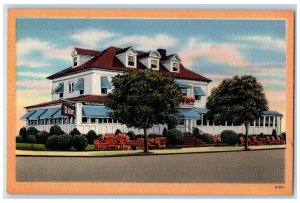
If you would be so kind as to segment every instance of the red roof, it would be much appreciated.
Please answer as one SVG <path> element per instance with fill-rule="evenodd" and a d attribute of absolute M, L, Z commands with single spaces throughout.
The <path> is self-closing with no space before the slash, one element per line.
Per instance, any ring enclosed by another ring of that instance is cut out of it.
<path fill-rule="evenodd" d="M 74 68 L 70 67 L 54 74 L 46 78 L 53 79 L 77 73 L 82 71 L 86 71 L 92 68 L 101 69 L 113 70 L 118 71 L 123 71 L 134 70 L 139 71 L 147 68 L 143 64 L 138 61 L 136 69 L 130 68 L 125 67 L 122 63 L 116 56 L 116 53 L 122 52 L 128 48 L 123 49 L 115 47 L 110 47 L 100 52 L 95 51 L 99 55 L 94 55 L 95 57 L 83 64 Z M 203 76 L 185 68 L 181 63 L 179 73 L 173 72 L 168 71 L 163 65 L 160 65 L 159 73 L 162 75 L 167 76 L 183 79 L 199 80 L 202 81 L 211 82 L 211 80 Z M 137 55 L 138 59 L 144 56 L 146 52 L 137 51 Z M 161 61 L 168 60 L 166 59 L 172 55 L 167 56 L 162 56 Z M 85 50 L 85 53 L 93 51 L 91 50 Z M 81 51 L 85 49 L 75 48 Z"/>
<path fill-rule="evenodd" d="M 34 105 L 25 107 L 26 108 L 34 108 L 48 106 L 57 105 L 63 103 L 63 101 L 73 101 L 88 102 L 92 102 L 105 103 L 109 100 L 107 96 L 99 96 L 89 95 L 85 95 L 83 96 L 76 97 L 65 99 L 57 100 L 46 102 Z"/>
<path fill-rule="evenodd" d="M 97 56 L 100 54 L 101 54 L 101 52 L 93 50 L 84 49 L 75 47 L 74 49 L 75 49 L 78 54 L 86 55 Z"/>

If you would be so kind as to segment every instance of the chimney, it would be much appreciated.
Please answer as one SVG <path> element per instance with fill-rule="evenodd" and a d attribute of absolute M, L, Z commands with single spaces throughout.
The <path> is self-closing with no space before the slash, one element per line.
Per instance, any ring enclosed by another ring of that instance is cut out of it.
<path fill-rule="evenodd" d="M 162 59 L 166 57 L 166 50 L 164 49 L 157 49 L 157 50 L 160 54 Z"/>

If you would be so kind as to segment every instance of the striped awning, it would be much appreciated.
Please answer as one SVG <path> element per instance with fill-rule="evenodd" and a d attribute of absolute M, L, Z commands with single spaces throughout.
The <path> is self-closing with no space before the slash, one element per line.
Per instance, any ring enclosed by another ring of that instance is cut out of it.
<path fill-rule="evenodd" d="M 191 87 L 191 86 L 183 82 L 178 80 L 174 80 L 175 84 L 181 89 L 187 89 Z"/>
<path fill-rule="evenodd" d="M 53 90 L 52 89 L 52 94 L 57 94 L 65 92 L 64 91 L 64 85 L 65 84 L 61 83 Z"/>
<path fill-rule="evenodd" d="M 43 114 L 48 110 L 46 109 L 40 109 L 38 110 L 33 114 L 29 117 L 28 116 L 28 120 L 38 120 L 42 114 Z"/>
<path fill-rule="evenodd" d="M 45 113 L 40 116 L 40 120 L 41 119 L 53 118 L 51 117 L 60 110 L 60 108 L 49 108 Z"/>
<path fill-rule="evenodd" d="M 82 90 L 84 89 L 84 81 L 85 80 L 82 79 L 78 80 L 78 82 L 74 84 L 73 90 L 79 90 L 77 91 Z"/>
<path fill-rule="evenodd" d="M 24 114 L 21 118 L 21 120 L 26 120 L 37 111 L 34 110 L 30 110 Z"/>
<path fill-rule="evenodd" d="M 65 116 L 62 115 L 62 111 L 60 107 L 59 110 L 51 117 L 54 118 L 62 118 Z"/>
<path fill-rule="evenodd" d="M 195 87 L 194 90 L 194 95 L 197 96 L 205 96 L 205 94 L 201 87 Z"/>
<path fill-rule="evenodd" d="M 197 108 L 193 107 L 195 108 L 182 108 L 178 109 L 178 118 L 183 119 L 196 119 L 194 120 L 200 119 L 200 114 L 206 114 L 208 111 L 208 109 L 204 108 Z"/>
<path fill-rule="evenodd" d="M 111 83 L 109 81 L 107 76 L 102 76 L 101 79 L 101 88 L 111 89 L 112 87 Z"/>
<path fill-rule="evenodd" d="M 97 106 L 86 105 L 82 106 L 82 117 L 99 118 L 109 118 L 108 112 L 109 114 L 110 110 L 105 106 Z"/>

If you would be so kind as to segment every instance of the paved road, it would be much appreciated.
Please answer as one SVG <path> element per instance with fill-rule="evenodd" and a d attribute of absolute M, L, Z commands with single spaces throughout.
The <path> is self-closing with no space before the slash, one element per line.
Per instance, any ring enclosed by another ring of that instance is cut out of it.
<path fill-rule="evenodd" d="M 275 150 L 265 150 L 241 152 L 205 153 L 191 154 L 169 155 L 143 156 L 115 157 L 33 157 L 17 156 L 17 181 L 61 181 L 68 182 L 77 181 L 100 182 L 188 182 L 192 183 L 217 182 L 228 183 L 226 182 L 243 183 L 284 183 L 284 177 L 285 149 L 279 149 Z"/>

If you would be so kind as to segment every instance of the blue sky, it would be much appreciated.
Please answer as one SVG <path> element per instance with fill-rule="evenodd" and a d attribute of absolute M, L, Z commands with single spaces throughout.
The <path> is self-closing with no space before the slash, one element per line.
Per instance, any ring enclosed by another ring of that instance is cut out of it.
<path fill-rule="evenodd" d="M 167 49 L 167 54 L 178 53 L 186 67 L 211 79 L 210 88 L 217 86 L 223 79 L 237 75 L 250 74 L 258 78 L 263 85 L 271 107 L 283 113 L 285 109 L 285 87 L 286 36 L 284 20 L 234 20 L 168 19 L 78 19 L 49 18 L 45 19 L 29 18 L 19 18 L 17 22 L 17 87 L 20 99 L 30 102 L 27 97 L 34 94 L 34 102 L 51 100 L 51 82 L 44 78 L 71 65 L 71 52 L 73 46 L 89 49 L 102 50 L 110 46 L 126 47 L 131 46 L 139 50 L 146 51 L 162 48 Z"/>

